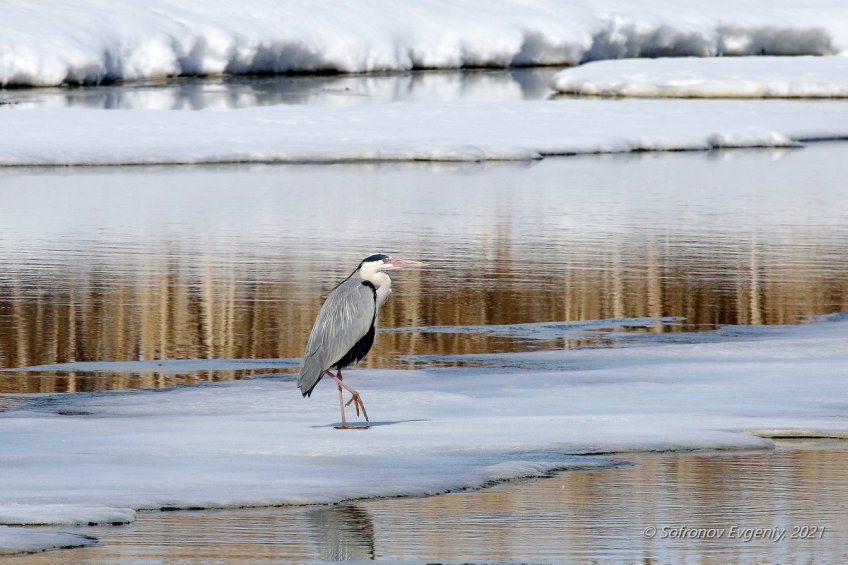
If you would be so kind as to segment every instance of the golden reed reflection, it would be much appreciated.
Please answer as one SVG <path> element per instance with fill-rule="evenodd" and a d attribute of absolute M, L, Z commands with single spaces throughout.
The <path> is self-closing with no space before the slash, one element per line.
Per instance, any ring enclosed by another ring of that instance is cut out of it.
<path fill-rule="evenodd" d="M 341 504 L 292 507 L 267 507 L 226 510 L 155 512 L 140 512 L 137 521 L 125 527 L 88 527 L 80 532 L 98 537 L 104 542 L 93 547 L 28 555 L 25 561 L 35 563 L 68 564 L 133 563 L 144 561 L 160 563 L 300 563 L 312 561 L 363 561 L 376 559 L 376 532 L 368 512 L 359 504 Z"/>
<path fill-rule="evenodd" d="M 89 528 L 84 531 L 102 541 L 93 547 L 27 556 L 27 563 L 118 563 L 143 561 L 255 563 L 260 562 L 302 562 L 310 560 L 380 559 L 390 561 L 552 562 L 685 563 L 697 556 L 699 563 L 835 563 L 844 561 L 848 516 L 844 511 L 848 489 L 848 452 L 842 442 L 817 444 L 787 444 L 777 450 L 758 453 L 673 453 L 619 456 L 638 464 L 611 469 L 566 472 L 548 479 L 501 484 L 496 487 L 437 496 L 376 499 L 338 506 L 277 507 L 224 510 L 140 513 L 134 523 L 118 528 L 107 526 Z M 744 542 L 728 532 L 732 528 L 788 528 L 786 540 L 754 539 Z M 724 534 L 702 539 L 663 538 L 662 530 L 682 527 L 693 529 L 725 529 Z M 824 526 L 824 535 L 806 539 L 790 538 L 792 527 Z M 654 538 L 643 534 L 648 527 L 658 528 Z"/>
<path fill-rule="evenodd" d="M 659 316 L 685 316 L 688 322 L 671 328 L 653 327 L 652 332 L 709 329 L 722 324 L 784 324 L 797 322 L 797 316 L 848 309 L 848 274 L 840 259 L 846 251 L 834 243 L 803 242 L 787 249 L 756 240 L 693 247 L 654 235 L 635 241 L 623 238 L 577 248 L 549 243 L 544 250 L 516 244 L 509 229 L 500 224 L 485 240 L 471 267 L 417 270 L 397 274 L 394 295 L 381 312 L 379 325 L 386 328 L 428 325 L 474 325 Z M 29 270 L 12 268 L 0 282 L 0 368 L 10 368 L 84 361 L 174 359 L 274 359 L 299 357 L 315 315 L 335 280 L 345 277 L 348 259 L 322 265 L 300 265 L 301 269 L 269 269 L 259 260 L 207 255 L 202 257 L 145 249 L 149 256 L 144 268 L 128 268 L 118 256 L 100 263 L 81 275 L 73 267 Z M 207 380 L 240 378 L 252 372 L 215 371 L 176 375 L 149 373 L 122 377 L 88 373 L 6 373 L 0 376 L 0 392 L 55 392 L 163 386 Z M 526 349 L 528 344 L 495 336 L 403 332 L 379 334 L 375 348 L 364 364 L 371 367 L 411 366 L 411 362 L 397 357 L 415 354 L 462 354 Z M 561 342 L 556 347 L 568 347 L 574 344 Z"/>
<path fill-rule="evenodd" d="M 848 486 L 843 468 L 848 453 L 841 442 L 827 447 L 785 448 L 775 452 L 723 454 L 710 453 L 641 455 L 625 457 L 639 465 L 612 469 L 566 472 L 553 478 L 529 483 L 508 484 L 472 493 L 459 493 L 427 498 L 368 501 L 366 505 L 379 532 L 378 556 L 397 560 L 416 559 L 423 554 L 434 560 L 451 560 L 458 556 L 479 561 L 606 562 L 682 563 L 693 554 L 702 556 L 701 563 L 776 562 L 830 562 L 845 553 L 841 543 L 848 531 L 848 516 L 843 512 Z M 787 538 L 779 543 L 768 539 L 742 541 L 729 533 L 729 528 L 788 528 Z M 725 534 L 703 539 L 684 539 L 662 536 L 662 530 L 683 527 L 694 529 L 726 528 Z M 820 539 L 790 539 L 792 526 L 823 525 L 826 534 Z M 652 539 L 644 535 L 646 526 L 660 530 Z"/>

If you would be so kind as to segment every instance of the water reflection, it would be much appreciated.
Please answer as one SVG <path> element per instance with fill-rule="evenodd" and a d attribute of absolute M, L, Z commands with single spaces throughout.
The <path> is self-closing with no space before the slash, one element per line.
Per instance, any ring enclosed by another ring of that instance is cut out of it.
<path fill-rule="evenodd" d="M 309 511 L 307 515 L 315 539 L 313 543 L 320 549 L 320 559 L 327 561 L 366 560 L 375 560 L 375 535 L 373 523 L 368 512 L 359 506 L 352 504 L 319 508 Z"/>
<path fill-rule="evenodd" d="M 192 563 L 223 561 L 230 563 L 301 562 L 312 560 L 363 560 L 453 562 L 482 562 L 747 563 L 843 563 L 848 557 L 844 541 L 848 533 L 848 515 L 843 511 L 848 500 L 848 451 L 843 442 L 787 444 L 773 452 L 657 454 L 627 456 L 638 465 L 599 470 L 571 471 L 550 479 L 501 485 L 494 488 L 429 497 L 379 499 L 332 507 L 294 507 L 195 512 L 141 513 L 135 523 L 120 527 L 77 528 L 76 532 L 97 536 L 101 542 L 95 547 L 26 557 L 30 563 L 137 563 L 143 560 Z M 731 527 L 788 529 L 784 540 L 752 539 L 746 542 L 729 532 Z M 662 533 L 682 528 L 726 530 L 719 536 L 683 539 Z M 823 535 L 791 538 L 793 527 L 824 526 Z M 648 527 L 658 528 L 654 538 L 643 535 Z"/>
<path fill-rule="evenodd" d="M 375 501 L 367 505 L 378 531 L 378 557 L 394 560 L 414 559 L 490 561 L 526 560 L 552 562 L 588 562 L 612 560 L 616 562 L 683 563 L 697 555 L 706 562 L 727 563 L 752 562 L 779 563 L 840 562 L 847 554 L 842 540 L 848 532 L 848 520 L 842 509 L 848 498 L 848 481 L 842 469 L 848 453 L 843 444 L 833 443 L 826 449 L 793 447 L 760 454 L 708 454 L 654 455 L 631 458 L 638 466 L 594 471 L 569 472 L 555 478 L 526 485 L 500 487 L 476 493 L 461 493 L 434 498 Z M 728 532 L 732 528 L 787 528 L 787 539 L 777 542 L 767 539 L 742 541 Z M 681 528 L 726 529 L 725 533 L 708 539 L 680 538 L 668 532 Z M 826 528 L 822 539 L 790 539 L 792 526 L 818 525 Z M 659 529 L 654 538 L 643 535 L 647 526 Z"/>
<path fill-rule="evenodd" d="M 242 108 L 284 104 L 330 106 L 354 106 L 374 103 L 542 99 L 550 94 L 549 83 L 556 69 L 532 69 L 453 71 L 415 71 L 382 75 L 299 76 L 186 78 L 91 87 L 70 87 L 18 90 L 0 90 L 0 108 L 78 107 L 102 109 L 189 110 Z"/>
<path fill-rule="evenodd" d="M 323 296 L 365 256 L 377 250 L 429 261 L 432 268 L 396 274 L 395 294 L 379 317 L 382 327 L 521 323 L 654 316 L 686 316 L 687 322 L 646 331 L 675 331 L 711 328 L 718 324 L 779 324 L 796 322 L 798 315 L 848 310 L 848 190 L 838 166 L 848 155 L 847 145 L 820 145 L 779 156 L 757 151 L 720 159 L 701 154 L 631 157 L 548 159 L 536 165 L 220 167 L 216 168 L 0 171 L 0 368 L 82 361 L 169 359 L 281 359 L 298 358 Z M 411 366 L 401 355 L 474 353 L 523 349 L 539 345 L 492 335 L 412 332 L 381 333 L 366 366 Z M 151 373 L 131 376 L 73 373 L 2 374 L 0 391 L 11 392 L 166 386 L 191 380 L 236 378 L 255 373 L 215 371 L 180 376 Z M 565 339 L 543 344 L 548 347 L 568 347 L 576 343 Z"/>

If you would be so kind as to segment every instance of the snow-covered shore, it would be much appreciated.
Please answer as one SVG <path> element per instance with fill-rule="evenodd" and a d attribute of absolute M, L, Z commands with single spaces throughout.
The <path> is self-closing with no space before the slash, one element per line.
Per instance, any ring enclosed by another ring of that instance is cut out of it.
<path fill-rule="evenodd" d="M 703 150 L 732 147 L 791 147 L 812 139 L 848 139 L 848 105 L 836 102 L 668 100 L 559 100 L 547 101 L 403 103 L 345 108 L 298 106 L 276 106 L 225 111 L 208 110 L 195 112 L 128 110 L 48 109 L 0 111 L 4 128 L 16 134 L 0 137 L 0 166 L 40 166 L 225 163 L 533 160 L 545 156 L 642 151 Z"/>
<path fill-rule="evenodd" d="M 106 81 L 198 75 L 300 72 L 365 72 L 406 70 L 421 68 L 502 67 L 524 65 L 572 65 L 587 61 L 631 57 L 745 55 L 825 55 L 848 51 L 848 4 L 837 0 L 748 2 L 719 1 L 676 3 L 672 10 L 667 2 L 614 0 L 567 2 L 551 0 L 511 0 L 446 2 L 442 0 L 421 0 L 412 4 L 377 0 L 368 2 L 244 0 L 240 2 L 153 0 L 141 3 L 124 0 L 84 0 L 29 2 L 5 2 L 0 20 L 0 86 L 43 86 L 63 84 L 96 84 Z"/>
<path fill-rule="evenodd" d="M 492 367 L 420 371 L 358 370 L 347 373 L 350 380 L 361 391 L 374 421 L 368 431 L 341 432 L 331 428 L 338 420 L 337 398 L 331 386 L 322 384 L 310 400 L 302 399 L 291 378 L 281 377 L 167 390 L 37 397 L 25 406 L 0 413 L 0 473 L 0 520 L 7 524 L 76 524 L 132 521 L 132 509 L 328 503 L 350 498 L 430 493 L 505 479 L 543 474 L 551 470 L 605 466 L 611 462 L 592 453 L 694 449 L 768 449 L 771 434 L 847 436 L 843 399 L 848 397 L 847 317 L 839 314 L 813 324 L 724 333 L 717 341 L 701 338 L 690 344 L 651 343 L 632 347 L 539 352 L 486 356 Z M 9 545 L 13 530 L 1 530 Z"/>

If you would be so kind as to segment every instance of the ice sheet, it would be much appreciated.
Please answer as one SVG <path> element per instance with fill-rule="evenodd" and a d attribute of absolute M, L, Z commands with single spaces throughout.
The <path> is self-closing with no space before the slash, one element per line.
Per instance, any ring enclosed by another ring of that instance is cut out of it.
<path fill-rule="evenodd" d="M 750 2 L 714 1 L 706 9 L 702 2 L 686 1 L 669 6 L 668 2 L 615 0 L 564 2 L 553 0 L 464 0 L 460 2 L 421 0 L 412 5 L 381 0 L 366 3 L 253 0 L 239 2 L 152 0 L 142 3 L 125 0 L 77 0 L 35 3 L 20 1 L 5 2 L 0 28 L 0 85 L 49 85 L 192 75 L 329 71 L 366 72 L 420 68 L 498 67 L 535 64 L 575 64 L 582 61 L 626 57 L 741 55 L 826 54 L 848 50 L 848 6 L 839 0 Z"/>
<path fill-rule="evenodd" d="M 292 367 L 298 367 L 299 361 L 288 359 L 196 359 L 174 360 L 158 360 L 154 359 L 143 361 L 97 361 L 28 366 L 9 369 L 0 369 L 0 373 L 5 372 L 77 371 L 84 372 L 156 372 L 168 374 L 209 370 L 227 370 L 262 369 Z"/>
<path fill-rule="evenodd" d="M 562 71 L 556 74 L 552 81 L 552 88 L 562 94 L 602 96 L 700 98 L 848 98 L 848 56 L 824 57 L 729 57 L 702 59 L 692 58 L 677 58 L 601 61 Z"/>
<path fill-rule="evenodd" d="M 224 111 L 204 110 L 199 112 L 67 109 L 0 110 L 5 128 L 16 135 L 0 137 L 0 166 L 53 165 L 185 164 L 243 162 L 471 161 L 498 160 L 530 160 L 552 155 L 677 150 L 707 150 L 730 145 L 773 147 L 792 146 L 809 139 L 848 138 L 848 106 L 840 102 L 700 100 L 561 100 L 551 101 L 437 102 L 349 108 L 335 108 L 278 106 Z"/>
<path fill-rule="evenodd" d="M 504 354 L 503 359 L 536 361 L 535 369 L 489 368 L 409 371 L 350 370 L 345 379 L 361 392 L 374 422 L 369 430 L 338 431 L 338 401 L 332 386 L 321 382 L 310 400 L 302 398 L 288 377 L 229 382 L 160 391 L 142 391 L 38 397 L 0 414 L 0 514 L 6 522 L 79 523 L 130 519 L 129 509 L 190 508 L 334 502 L 350 498 L 438 492 L 510 478 L 543 474 L 553 469 L 609 465 L 610 461 L 585 454 L 650 450 L 768 448 L 772 442 L 747 432 L 779 435 L 783 432 L 846 437 L 848 404 L 848 318 L 844 315 L 802 326 L 767 328 L 720 341 L 683 344 L 654 343 L 636 347 Z"/>
<path fill-rule="evenodd" d="M 54 504 L 33 505 L 14 503 L 0 506 L 0 524 L 28 526 L 39 525 L 68 525 L 125 524 L 135 520 L 135 511 L 130 508 L 117 508 L 105 506 L 97 506 Z"/>
<path fill-rule="evenodd" d="M 684 317 L 641 317 L 637 318 L 617 318 L 613 319 L 559 322 L 522 323 L 503 325 L 469 325 L 406 327 L 377 330 L 383 332 L 445 333 L 452 334 L 486 334 L 525 339 L 549 340 L 555 339 L 585 337 L 589 332 L 600 330 L 655 327 L 661 325 L 684 321 Z"/>
<path fill-rule="evenodd" d="M 13 555 L 21 553 L 30 553 L 63 548 L 82 547 L 92 545 L 97 542 L 96 538 L 67 533 L 44 532 L 31 529 L 0 526 L 0 556 Z"/>

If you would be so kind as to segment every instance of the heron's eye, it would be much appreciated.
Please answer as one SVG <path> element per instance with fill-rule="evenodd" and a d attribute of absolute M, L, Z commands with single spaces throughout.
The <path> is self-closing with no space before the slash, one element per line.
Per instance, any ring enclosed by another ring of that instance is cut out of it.
<path fill-rule="evenodd" d="M 391 260 L 387 257 L 385 258 L 384 258 L 382 262 L 385 263 L 389 263 L 390 261 Z"/>

